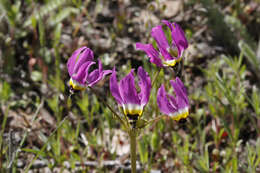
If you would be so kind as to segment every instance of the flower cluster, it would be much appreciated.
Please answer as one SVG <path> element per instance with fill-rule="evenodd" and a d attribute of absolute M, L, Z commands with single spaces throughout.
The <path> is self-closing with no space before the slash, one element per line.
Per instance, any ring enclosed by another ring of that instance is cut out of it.
<path fill-rule="evenodd" d="M 69 74 L 71 78 L 69 84 L 72 90 L 83 90 L 88 87 L 92 87 L 105 76 L 111 73 L 110 80 L 110 90 L 112 95 L 118 104 L 122 109 L 125 116 L 130 120 L 136 121 L 140 118 L 147 103 L 148 103 L 152 86 L 151 80 L 147 72 L 141 67 L 138 68 L 137 75 L 139 80 L 137 89 L 135 84 L 134 69 L 132 69 L 128 75 L 121 79 L 119 84 L 117 80 L 116 69 L 110 70 L 103 70 L 102 65 L 100 60 L 98 60 L 98 69 L 89 72 L 91 66 L 95 64 L 94 57 L 92 50 L 86 47 L 83 47 L 76 50 L 69 59 L 67 65 Z M 151 36 L 156 40 L 158 50 L 151 44 L 136 43 L 136 49 L 145 51 L 151 62 L 160 68 L 165 68 L 169 66 L 173 66 L 181 60 L 183 55 L 184 50 L 189 46 L 184 33 L 180 26 L 176 23 L 171 23 L 165 20 L 161 21 L 171 30 L 171 41 L 170 45 L 164 33 L 162 25 L 157 26 L 152 29 Z M 163 84 L 162 84 L 157 93 L 157 103 L 161 112 L 171 117 L 177 121 L 187 117 L 189 113 L 189 102 L 186 89 L 184 85 L 178 77 L 170 82 L 174 90 L 175 94 L 171 95 L 167 93 Z"/>

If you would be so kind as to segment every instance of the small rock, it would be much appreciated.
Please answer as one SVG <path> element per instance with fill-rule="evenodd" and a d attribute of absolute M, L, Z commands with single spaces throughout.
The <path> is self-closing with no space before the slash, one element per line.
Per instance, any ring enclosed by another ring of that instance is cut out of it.
<path fill-rule="evenodd" d="M 170 18 L 176 16 L 183 8 L 183 1 L 179 1 L 177 0 L 175 1 L 165 1 L 162 5 L 163 8 L 165 8 L 163 12 L 163 15 L 168 18 Z"/>

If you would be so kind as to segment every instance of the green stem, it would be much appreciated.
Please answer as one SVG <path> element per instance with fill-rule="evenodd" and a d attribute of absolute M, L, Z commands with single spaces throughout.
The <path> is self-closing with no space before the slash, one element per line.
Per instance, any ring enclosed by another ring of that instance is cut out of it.
<path fill-rule="evenodd" d="M 154 84 L 156 79 L 157 79 L 158 76 L 161 70 L 161 68 L 158 68 L 157 72 L 155 74 L 153 79 L 152 80 L 152 88 Z"/>
<path fill-rule="evenodd" d="M 161 119 L 165 117 L 165 115 L 162 115 L 160 116 L 148 121 L 147 124 L 150 124 L 160 120 Z"/>
<path fill-rule="evenodd" d="M 109 108 L 109 109 L 116 117 L 125 128 L 127 128 L 127 126 L 123 120 L 110 106 L 110 105 L 105 102 L 103 98 L 99 96 L 99 95 L 96 91 L 96 90 L 91 87 L 88 88 L 96 95 L 96 97 L 100 100 L 101 100 L 102 103 L 108 108 Z"/>
<path fill-rule="evenodd" d="M 135 173 L 136 173 L 136 159 L 137 161 L 136 156 L 136 129 L 132 128 L 134 129 L 132 129 L 129 131 L 130 143 L 130 148 L 131 164 L 131 169 L 132 171 L 130 172 Z"/>

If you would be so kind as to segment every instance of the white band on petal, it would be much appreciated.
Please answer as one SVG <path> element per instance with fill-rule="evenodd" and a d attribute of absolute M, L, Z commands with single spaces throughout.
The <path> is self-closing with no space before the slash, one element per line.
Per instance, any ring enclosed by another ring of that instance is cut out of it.
<path fill-rule="evenodd" d="M 143 111 L 143 107 L 142 105 L 134 104 L 123 104 L 122 107 L 123 105 L 123 110 L 125 115 L 131 114 L 132 115 L 136 115 L 138 114 L 139 116 L 142 115 Z"/>

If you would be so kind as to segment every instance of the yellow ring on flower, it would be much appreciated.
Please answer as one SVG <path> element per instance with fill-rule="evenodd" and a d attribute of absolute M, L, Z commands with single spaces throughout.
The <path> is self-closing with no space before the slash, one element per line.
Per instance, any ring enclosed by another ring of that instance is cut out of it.
<path fill-rule="evenodd" d="M 187 110 L 183 111 L 181 111 L 177 113 L 177 114 L 172 116 L 172 119 L 178 121 L 182 119 L 188 118 L 186 117 L 189 115 L 189 111 Z"/>
<path fill-rule="evenodd" d="M 172 66 L 172 67 L 176 65 L 176 63 L 180 62 L 182 58 L 178 58 L 180 59 L 175 59 L 171 60 L 163 61 L 163 64 L 166 66 Z"/>
<path fill-rule="evenodd" d="M 86 87 L 82 85 L 75 81 L 71 78 L 69 82 L 69 85 L 74 89 L 72 90 L 77 90 L 82 91 L 86 89 Z"/>
<path fill-rule="evenodd" d="M 123 109 L 125 115 L 140 115 L 138 116 L 142 115 L 142 112 L 144 111 L 140 110 L 129 110 Z"/>

